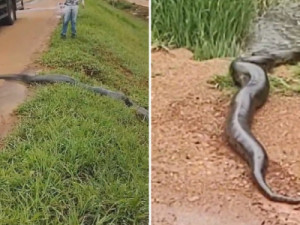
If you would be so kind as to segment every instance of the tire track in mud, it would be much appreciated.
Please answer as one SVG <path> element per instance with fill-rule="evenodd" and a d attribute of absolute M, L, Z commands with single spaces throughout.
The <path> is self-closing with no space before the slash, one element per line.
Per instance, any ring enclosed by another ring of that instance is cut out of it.
<path fill-rule="evenodd" d="M 195 224 L 205 225 L 238 224 L 260 225 L 265 224 L 300 224 L 300 212 L 297 207 L 268 201 L 258 190 L 252 181 L 249 168 L 229 147 L 223 135 L 225 121 L 231 97 L 215 89 L 211 89 L 207 82 L 214 74 L 226 74 L 231 60 L 216 59 L 202 62 L 196 62 L 190 59 L 192 56 L 187 50 L 180 49 L 169 52 L 157 52 L 152 55 L 152 199 L 152 224 L 176 224 L 180 225 Z M 253 122 L 253 132 L 265 146 L 270 159 L 270 164 L 267 174 L 267 180 L 272 188 L 282 194 L 295 195 L 300 192 L 300 150 L 297 149 L 299 145 L 300 128 L 294 125 L 299 124 L 300 96 L 287 97 L 278 95 L 271 95 L 265 106 L 257 112 Z"/>

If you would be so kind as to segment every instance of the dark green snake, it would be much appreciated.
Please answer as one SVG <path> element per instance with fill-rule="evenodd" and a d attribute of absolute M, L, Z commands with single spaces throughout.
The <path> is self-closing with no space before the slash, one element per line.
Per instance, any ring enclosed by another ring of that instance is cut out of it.
<path fill-rule="evenodd" d="M 102 87 L 96 87 L 92 86 L 79 82 L 72 78 L 68 76 L 64 75 L 39 75 L 33 76 L 26 74 L 8 74 L 4 75 L 0 75 L 0 79 L 2 79 L 10 81 L 20 81 L 27 84 L 32 84 L 36 83 L 40 84 L 59 83 L 67 83 L 71 85 L 76 85 L 100 95 L 106 96 L 110 98 L 124 102 L 127 107 L 131 107 L 134 108 L 138 116 L 139 116 L 143 119 L 148 120 L 148 112 L 149 111 L 144 108 L 139 106 L 122 93 L 109 90 Z"/>
<path fill-rule="evenodd" d="M 248 57 L 240 57 L 233 61 L 230 66 L 230 73 L 236 85 L 240 86 L 240 90 L 236 93 L 231 102 L 229 115 L 227 119 L 226 128 L 226 135 L 232 148 L 247 162 L 251 169 L 251 172 L 255 181 L 262 192 L 267 198 L 273 201 L 294 204 L 300 204 L 300 198 L 287 197 L 273 192 L 265 181 L 265 173 L 268 163 L 268 156 L 262 144 L 254 136 L 250 128 L 252 119 L 256 109 L 264 105 L 268 98 L 270 85 L 267 75 L 267 71 L 269 71 L 276 66 L 287 63 L 294 63 L 300 60 L 300 50 L 296 50 L 294 51 L 277 51 L 273 53 L 269 53 L 264 55 L 259 55 L 262 53 L 255 53 Z"/>

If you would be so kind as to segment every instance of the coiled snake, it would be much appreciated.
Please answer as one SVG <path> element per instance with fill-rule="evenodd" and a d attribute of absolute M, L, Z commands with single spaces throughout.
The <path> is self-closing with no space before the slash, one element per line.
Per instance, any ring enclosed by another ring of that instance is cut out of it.
<path fill-rule="evenodd" d="M 272 201 L 289 203 L 292 204 L 300 204 L 300 198 L 287 197 L 273 192 L 265 181 L 265 173 L 268 162 L 268 156 L 262 144 L 255 138 L 250 129 L 251 122 L 256 109 L 264 105 L 268 97 L 270 87 L 267 72 L 279 64 L 292 63 L 300 61 L 300 50 L 296 50 L 294 51 L 278 51 L 264 55 L 258 55 L 262 53 L 255 53 L 248 57 L 240 57 L 233 61 L 230 66 L 230 73 L 235 84 L 241 88 L 235 95 L 231 101 L 230 110 L 226 125 L 226 135 L 228 138 L 230 144 L 236 152 L 240 154 L 244 160 L 246 160 L 251 169 L 251 172 L 255 181 L 264 195 Z"/>
<path fill-rule="evenodd" d="M 27 84 L 32 84 L 37 83 L 41 84 L 56 83 L 67 83 L 73 85 L 79 86 L 83 88 L 93 92 L 97 94 L 103 95 L 116 100 L 122 101 L 124 102 L 126 106 L 134 108 L 138 116 L 139 115 L 143 119 L 148 120 L 148 112 L 149 111 L 144 108 L 139 106 L 122 93 L 109 90 L 102 87 L 95 87 L 79 82 L 72 78 L 68 76 L 64 75 L 41 75 L 33 76 L 25 74 L 10 74 L 6 75 L 0 75 L 0 79 L 2 79 L 10 81 L 20 81 Z"/>

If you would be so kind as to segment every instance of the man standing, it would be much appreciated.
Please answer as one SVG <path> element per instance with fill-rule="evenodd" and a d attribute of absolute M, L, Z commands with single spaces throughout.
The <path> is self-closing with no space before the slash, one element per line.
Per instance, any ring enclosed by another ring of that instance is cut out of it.
<path fill-rule="evenodd" d="M 83 7 L 85 7 L 85 3 L 84 0 L 67 0 L 65 2 L 64 16 L 63 19 L 63 25 L 61 34 L 61 38 L 65 39 L 66 37 L 67 30 L 69 21 L 71 21 L 71 24 L 72 38 L 75 38 L 76 36 L 76 21 L 78 12 L 79 2 L 80 1 L 81 1 Z"/>

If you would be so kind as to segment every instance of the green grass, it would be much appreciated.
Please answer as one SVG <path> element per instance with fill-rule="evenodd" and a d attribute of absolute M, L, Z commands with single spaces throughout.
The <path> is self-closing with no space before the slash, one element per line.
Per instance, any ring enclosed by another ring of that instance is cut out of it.
<path fill-rule="evenodd" d="M 138 123 L 134 114 L 121 103 L 106 98 L 102 98 L 84 90 L 64 85 L 56 85 L 39 88 L 34 99 L 23 105 L 18 112 L 22 118 L 22 122 L 12 136 L 8 138 L 6 146 L 0 156 L 1 163 L 0 168 L 1 189 L 0 196 L 0 216 L 1 224 L 141 224 L 146 223 L 147 215 L 147 203 L 148 189 L 147 176 L 148 166 L 147 127 Z"/>
<path fill-rule="evenodd" d="M 81 72 L 107 86 L 123 92 L 134 100 L 145 107 L 148 107 L 148 69 L 149 65 L 148 46 L 148 26 L 147 22 L 136 18 L 111 6 L 104 1 L 96 0 L 89 1 L 85 9 L 80 8 L 80 14 L 78 20 L 78 36 L 76 40 L 68 39 L 65 41 L 60 41 L 60 26 L 51 41 L 51 48 L 40 60 L 41 64 L 50 68 L 65 68 L 77 72 Z"/>
<path fill-rule="evenodd" d="M 255 11 L 255 7 L 252 0 L 217 0 L 213 1 L 209 0 L 197 0 L 193 1 L 179 0 L 166 1 L 160 0 L 152 0 L 152 40 L 164 43 L 178 47 L 186 47 L 194 52 L 197 59 L 206 59 L 216 57 L 232 56 L 237 54 L 243 42 L 243 38 L 246 35 Z"/>
<path fill-rule="evenodd" d="M 152 42 L 156 45 L 164 45 L 174 47 L 185 47 L 193 51 L 196 59 L 206 59 L 218 57 L 230 57 L 238 55 L 241 49 L 244 45 L 253 20 L 257 15 L 262 13 L 268 7 L 279 2 L 276 0 L 213 0 L 197 0 L 193 1 L 183 0 L 172 0 L 168 1 L 162 0 L 152 0 Z"/>
<path fill-rule="evenodd" d="M 123 103 L 97 95 L 81 88 L 68 85 L 59 84 L 33 87 L 35 95 L 17 110 L 20 121 L 14 130 L 4 141 L 0 158 L 0 223 L 4 225 L 68 225 L 133 224 L 148 224 L 148 124 L 137 119 L 132 109 L 125 107 Z M 59 39 L 60 26 L 54 33 L 49 51 L 44 54 L 40 62 L 48 67 L 43 73 L 56 73 L 67 74 L 87 83 L 106 86 L 112 89 L 125 90 L 132 98 L 145 106 L 148 98 L 147 75 L 148 54 L 140 39 L 147 39 L 146 24 L 141 21 L 115 9 L 102 1 L 88 1 L 85 11 L 81 9 L 78 20 L 78 39 L 64 41 Z M 124 75 L 120 68 L 130 69 L 130 78 Z M 93 72 L 89 74 L 87 68 Z M 142 28 L 146 30 L 143 35 Z"/>
<path fill-rule="evenodd" d="M 123 10 L 127 9 L 131 9 L 133 6 L 133 4 L 124 0 L 106 0 L 108 3 L 115 7 L 119 9 L 123 9 Z"/>
<path fill-rule="evenodd" d="M 236 87 L 233 82 L 231 77 L 230 74 L 223 75 L 219 75 L 215 74 L 209 81 L 208 79 L 208 84 L 213 85 L 211 86 L 217 89 L 222 91 L 225 90 L 236 91 Z"/>

